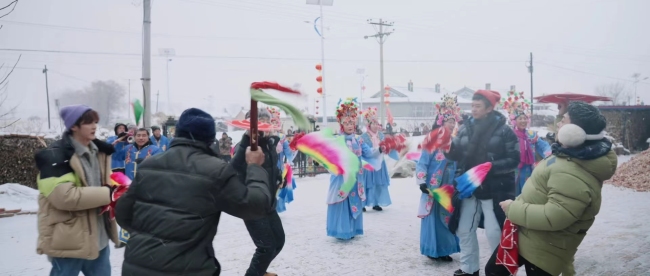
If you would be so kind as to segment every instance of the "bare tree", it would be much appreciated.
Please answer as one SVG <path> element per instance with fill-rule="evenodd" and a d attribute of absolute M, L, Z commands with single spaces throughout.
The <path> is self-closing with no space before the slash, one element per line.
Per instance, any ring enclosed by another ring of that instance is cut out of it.
<path fill-rule="evenodd" d="M 40 134 L 42 131 L 44 124 L 45 123 L 43 119 L 37 116 L 32 116 L 28 118 L 27 123 L 24 127 L 24 132 L 29 133 L 33 133 Z"/>
<path fill-rule="evenodd" d="M 153 113 L 152 119 L 155 125 L 162 127 L 162 126 L 168 119 L 170 117 L 163 112 L 158 112 L 154 114 Z"/>
<path fill-rule="evenodd" d="M 118 83 L 112 80 L 107 81 L 98 81 L 92 82 L 90 86 L 80 90 L 65 91 L 59 99 L 61 106 L 76 104 L 84 104 L 90 106 L 100 114 L 100 125 L 108 125 L 113 116 L 121 117 L 117 115 L 126 108 L 131 108 L 122 103 L 126 93 L 124 87 Z"/>
<path fill-rule="evenodd" d="M 620 82 L 605 84 L 596 87 L 595 91 L 599 96 L 603 96 L 611 98 L 613 105 L 619 105 L 629 100 L 629 91 L 626 86 L 626 85 Z"/>
<path fill-rule="evenodd" d="M 4 121 L 4 123 L 0 123 L 0 129 L 6 128 L 14 124 L 20 120 L 20 119 L 11 120 L 10 123 L 6 121 L 8 116 L 14 113 L 18 106 L 18 105 L 11 106 L 7 106 L 8 92 L 9 77 L 13 72 L 21 58 L 20 54 L 18 58 L 11 69 L 4 69 L 4 62 L 0 67 L 0 72 L 4 71 L 8 71 L 7 73 L 3 74 L 0 73 L 0 120 Z M 12 13 L 17 5 L 18 1 L 19 0 L 15 0 L 0 8 L 0 19 Z M 0 29 L 2 29 L 3 25 L 0 25 Z"/>

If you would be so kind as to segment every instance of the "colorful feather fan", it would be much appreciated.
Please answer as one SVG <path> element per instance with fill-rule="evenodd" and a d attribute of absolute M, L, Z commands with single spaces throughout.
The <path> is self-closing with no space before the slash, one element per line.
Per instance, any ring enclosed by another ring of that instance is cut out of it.
<path fill-rule="evenodd" d="M 367 170 L 371 171 L 375 171 L 374 167 L 370 164 L 367 162 L 362 160 L 362 167 Z"/>
<path fill-rule="evenodd" d="M 393 136 L 389 135 L 385 135 L 385 136 L 384 140 L 380 142 L 379 146 L 383 149 L 384 153 L 388 154 L 392 151 L 401 152 L 406 149 L 408 149 L 407 145 L 407 141 L 404 135 L 402 134 L 398 134 Z"/>
<path fill-rule="evenodd" d="M 298 133 L 294 134 L 294 136 L 289 145 L 290 149 L 294 151 L 297 150 L 296 145 L 297 147 L 297 143 L 304 135 L 305 137 L 305 133 L 303 132 Z"/>
<path fill-rule="evenodd" d="M 292 181 L 293 175 L 293 173 L 291 165 L 289 163 L 285 163 L 284 166 L 284 168 L 282 172 L 282 177 L 284 181 L 285 185 L 285 188 L 292 190 L 293 186 L 292 184 L 293 180 Z"/>
<path fill-rule="evenodd" d="M 471 197 L 473 193 L 482 183 L 485 179 L 487 175 L 492 167 L 492 162 L 487 162 L 476 166 L 466 172 L 455 179 L 456 183 L 456 188 L 459 193 L 459 198 L 463 199 Z"/>
<path fill-rule="evenodd" d="M 419 160 L 421 156 L 421 152 L 410 152 L 406 154 L 406 159 L 412 161 L 419 161 Z"/>
<path fill-rule="evenodd" d="M 298 140 L 294 136 L 295 148 L 314 159 L 326 168 L 331 174 L 343 176 L 344 182 L 339 192 L 339 196 L 345 198 L 352 189 L 356 183 L 357 174 L 361 168 L 361 164 L 357 155 L 349 149 L 343 136 L 336 137 L 331 129 L 325 129 L 318 132 L 313 132 L 300 137 Z"/>
<path fill-rule="evenodd" d="M 425 138 L 421 144 L 419 148 L 426 150 L 431 153 L 438 149 L 442 149 L 444 151 L 448 151 L 451 146 L 452 133 L 444 127 L 439 127 L 428 134 Z"/>
<path fill-rule="evenodd" d="M 430 191 L 430 195 L 446 210 L 450 213 L 453 213 L 454 209 L 453 205 L 452 204 L 452 198 L 454 191 L 454 187 L 451 185 L 443 185 L 440 187 L 435 189 L 431 189 Z"/>
<path fill-rule="evenodd" d="M 128 189 L 131 184 L 131 180 L 123 173 L 119 172 L 115 172 L 110 175 L 110 184 L 108 185 L 115 187 L 112 196 L 110 204 L 103 207 L 101 213 L 108 211 L 111 219 L 115 219 L 115 205 L 117 201 Z"/>
<path fill-rule="evenodd" d="M 269 94 L 266 93 L 262 90 L 269 89 L 284 92 L 289 95 L 301 97 L 303 96 L 299 91 L 283 86 L 277 83 L 269 82 L 255 82 L 251 84 L 250 89 L 251 100 L 257 101 L 268 105 L 277 107 L 281 109 L 291 117 L 298 128 L 303 129 L 311 129 L 312 126 L 307 117 L 296 107 Z"/>

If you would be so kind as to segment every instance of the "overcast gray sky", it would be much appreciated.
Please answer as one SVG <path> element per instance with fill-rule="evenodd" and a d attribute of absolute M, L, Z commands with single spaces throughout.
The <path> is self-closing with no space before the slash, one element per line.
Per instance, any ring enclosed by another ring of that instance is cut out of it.
<path fill-rule="evenodd" d="M 364 40 L 363 36 L 376 33 L 366 20 L 381 18 L 395 22 L 395 31 L 385 44 L 385 77 L 387 85 L 405 86 L 410 79 L 416 87 L 432 87 L 438 82 L 445 89 L 454 91 L 466 86 L 476 90 L 491 82 L 493 89 L 504 91 L 514 84 L 520 90 L 530 93 L 530 78 L 525 63 L 532 51 L 535 59 L 535 94 L 566 92 L 593 93 L 596 86 L 622 80 L 632 90 L 631 75 L 636 72 L 650 77 L 650 0 L 399 0 L 334 0 L 334 6 L 324 8 L 326 47 L 325 80 L 331 109 L 340 96 L 359 94 L 360 79 L 356 72 L 358 68 L 366 68 L 366 95 L 379 90 L 379 46 L 375 40 Z M 317 86 L 315 66 L 320 60 L 320 40 L 311 23 L 319 14 L 318 7 L 306 5 L 304 0 L 154 0 L 152 20 L 152 53 L 157 54 L 159 48 L 174 48 L 177 55 L 170 64 L 170 96 L 174 114 L 192 106 L 205 108 L 214 113 L 235 105 L 248 105 L 248 86 L 251 82 L 267 80 L 291 85 L 301 83 L 303 92 L 315 95 Z M 0 48 L 80 52 L 103 52 L 109 55 L 35 52 L 23 52 L 22 60 L 11 78 L 9 101 L 20 104 L 19 116 L 46 116 L 45 84 L 41 69 L 46 63 L 50 71 L 49 80 L 51 99 L 55 99 L 63 90 L 80 88 L 95 80 L 115 80 L 125 85 L 132 78 L 132 97 L 138 97 L 141 73 L 141 37 L 143 8 L 140 0 L 89 1 L 85 0 L 21 0 L 14 12 L 0 21 Z M 166 60 L 155 56 L 152 62 L 152 91 L 160 91 L 160 109 L 167 112 Z M 12 65 L 20 52 L 0 50 L 0 61 Z M 650 82 L 638 83 L 638 92 L 650 103 Z M 10 0 L 0 0 L 0 5 L 6 5 Z"/>

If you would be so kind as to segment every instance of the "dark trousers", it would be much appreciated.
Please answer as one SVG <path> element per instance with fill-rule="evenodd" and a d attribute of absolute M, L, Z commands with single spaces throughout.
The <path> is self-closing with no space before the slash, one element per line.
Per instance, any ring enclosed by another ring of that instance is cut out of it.
<path fill-rule="evenodd" d="M 91 260 L 72 258 L 61 258 L 55 257 L 51 259 L 52 267 L 50 272 L 50 276 L 61 276 L 78 275 L 81 273 L 86 276 L 111 276 L 111 266 L 109 258 L 110 253 L 109 246 L 107 246 L 99 252 L 98 258 Z"/>
<path fill-rule="evenodd" d="M 249 267 L 245 275 L 248 276 L 261 276 L 265 274 L 270 264 L 283 248 L 285 241 L 285 235 L 281 221 L 277 212 L 273 211 L 269 216 L 261 219 L 251 220 L 246 220 L 245 224 L 253 241 L 257 248 L 252 259 Z"/>
<path fill-rule="evenodd" d="M 229 155 L 221 155 L 220 158 L 226 162 L 230 162 L 232 157 Z"/>
<path fill-rule="evenodd" d="M 498 248 L 497 248 L 488 261 L 485 267 L 486 276 L 511 276 L 510 272 L 502 265 L 497 265 L 496 263 Z M 526 274 L 528 276 L 552 276 L 550 274 L 531 263 L 524 258 L 520 254 L 518 257 L 518 263 L 519 267 L 525 266 Z"/>

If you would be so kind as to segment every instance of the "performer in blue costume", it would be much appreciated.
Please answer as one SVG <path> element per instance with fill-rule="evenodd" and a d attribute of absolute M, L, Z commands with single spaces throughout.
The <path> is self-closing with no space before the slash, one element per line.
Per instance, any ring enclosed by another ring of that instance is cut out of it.
<path fill-rule="evenodd" d="M 125 167 L 125 175 L 129 177 L 132 181 L 134 179 L 137 172 L 138 163 L 147 158 L 156 154 L 162 153 L 162 150 L 156 146 L 152 144 L 149 138 L 149 131 L 144 128 L 140 128 L 135 133 L 134 138 L 135 138 L 133 143 L 124 147 L 121 151 L 115 153 L 116 157 L 124 161 Z"/>
<path fill-rule="evenodd" d="M 125 175 L 134 181 L 137 171 L 137 167 L 140 162 L 149 157 L 164 152 L 150 142 L 149 135 L 149 131 L 143 127 L 135 131 L 134 140 L 132 144 L 126 146 L 121 150 L 114 153 L 115 157 L 121 160 L 124 160 L 125 168 Z M 114 246 L 117 248 L 123 247 L 127 242 L 130 236 L 130 235 L 125 229 L 120 229 L 119 238 L 121 244 Z"/>
<path fill-rule="evenodd" d="M 108 137 L 106 142 L 112 144 L 114 147 L 116 152 L 122 151 L 125 148 L 123 147 L 128 146 L 127 138 L 128 139 L 127 129 L 127 125 L 122 123 L 116 123 L 114 129 L 115 135 Z M 124 162 L 124 158 L 120 159 L 117 155 L 113 154 L 111 157 L 111 168 L 113 172 L 120 172 L 124 173 L 125 169 Z"/>
<path fill-rule="evenodd" d="M 438 261 L 449 262 L 454 261 L 449 255 L 460 252 L 459 241 L 457 237 L 448 230 L 448 225 L 451 214 L 436 201 L 428 191 L 434 189 L 446 184 L 453 185 L 453 181 L 456 168 L 456 163 L 445 158 L 444 153 L 440 150 L 436 150 L 432 153 L 422 150 L 421 156 L 416 166 L 416 182 L 422 192 L 418 212 L 418 216 L 421 220 L 420 247 L 421 254 Z M 433 130 L 443 127 L 452 132 L 460 118 L 455 99 L 445 95 L 443 103 L 436 105 L 438 112 Z"/>
<path fill-rule="evenodd" d="M 536 131 L 528 129 L 530 122 L 530 106 L 524 98 L 523 92 L 517 93 L 511 90 L 508 97 L 502 104 L 502 108 L 509 113 L 510 123 L 513 127 L 513 129 L 518 138 L 520 153 L 520 162 L 516 174 L 516 195 L 520 195 L 526 181 L 531 175 L 536 164 L 537 154 L 541 160 L 552 153 L 550 145 L 542 139 L 540 139 Z"/>
<path fill-rule="evenodd" d="M 271 124 L 275 126 L 278 129 L 272 135 L 277 135 L 280 139 L 277 145 L 276 150 L 278 154 L 278 167 L 281 173 L 285 170 L 285 166 L 292 164 L 295 153 L 290 148 L 289 144 L 293 135 L 288 135 L 283 138 L 282 129 L 282 123 L 280 117 L 280 111 L 274 108 L 268 107 L 267 109 L 271 114 Z M 292 179 L 291 183 L 287 183 L 282 188 L 278 189 L 277 198 L 276 211 L 279 213 L 286 211 L 286 204 L 292 202 L 294 198 L 293 191 L 296 187 L 294 178 L 290 178 Z"/>
<path fill-rule="evenodd" d="M 327 236 L 334 237 L 343 240 L 348 240 L 364 233 L 363 228 L 363 202 L 366 198 L 363 180 L 363 170 L 360 166 L 357 178 L 357 183 L 346 197 L 339 197 L 339 191 L 344 181 L 343 175 L 331 175 L 327 203 L 328 203 L 327 218 Z M 373 165 L 380 166 L 379 160 L 380 150 L 374 150 L 356 138 L 355 132 L 358 112 L 358 107 L 355 99 L 349 99 L 344 102 L 340 101 L 339 102 L 336 112 L 337 119 L 340 125 L 341 135 L 344 136 L 349 149 L 355 153 L 360 159 L 363 158 Z"/>
<path fill-rule="evenodd" d="M 379 170 L 369 170 L 365 169 L 363 174 L 365 190 L 366 190 L 366 199 L 363 211 L 367 211 L 365 207 L 371 207 L 377 211 L 383 211 L 382 207 L 388 206 L 392 203 L 389 192 L 388 187 L 390 184 L 390 179 L 387 167 L 382 154 L 381 162 L 381 166 Z M 384 140 L 384 133 L 381 132 L 381 126 L 377 117 L 377 108 L 371 107 L 363 112 L 363 117 L 367 126 L 367 131 L 363 134 L 361 136 L 362 143 L 366 144 L 368 147 L 376 149 L 379 148 L 379 144 Z"/>
<path fill-rule="evenodd" d="M 163 151 L 166 151 L 169 147 L 170 142 L 168 138 L 166 136 L 162 135 L 161 128 L 158 126 L 152 126 L 151 129 L 152 130 L 152 134 L 150 138 L 150 141 L 156 146 Z"/>

